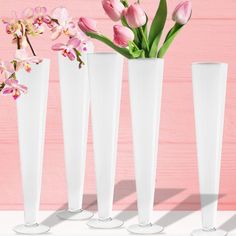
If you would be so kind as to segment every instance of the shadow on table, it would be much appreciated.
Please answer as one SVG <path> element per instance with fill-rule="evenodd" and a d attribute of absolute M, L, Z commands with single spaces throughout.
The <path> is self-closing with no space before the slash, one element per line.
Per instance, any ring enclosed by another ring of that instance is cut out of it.
<path fill-rule="evenodd" d="M 114 203 L 121 200 L 126 197 L 134 193 L 135 191 L 135 185 L 133 180 L 125 180 L 119 182 L 115 185 L 114 202 L 113 200 Z M 54 212 L 49 216 L 42 222 L 41 223 L 50 227 L 54 227 L 54 226 L 59 224 L 63 221 L 57 217 L 58 211 L 62 210 L 67 208 L 67 203 L 66 203 L 61 206 Z M 85 194 L 84 197 L 83 197 L 86 202 L 84 204 L 84 209 L 89 210 L 95 210 L 97 209 L 97 205 L 96 194 Z"/>
<path fill-rule="evenodd" d="M 157 205 L 178 194 L 183 191 L 184 191 L 184 189 L 174 188 L 158 188 L 154 191 L 156 192 L 155 196 L 154 205 Z M 137 202 L 135 201 L 132 203 L 121 212 L 114 218 L 116 218 L 123 221 L 127 221 L 127 220 L 131 219 L 137 215 Z M 135 193 L 135 181 L 133 181 L 130 184 L 134 190 Z M 128 211 L 130 212 L 127 212 Z"/>
<path fill-rule="evenodd" d="M 225 196 L 224 194 L 216 195 L 212 195 L 208 194 L 204 195 L 196 194 L 192 194 L 186 198 L 170 211 L 165 215 L 163 216 L 157 221 L 155 223 L 164 227 L 166 227 L 192 214 L 193 214 L 193 210 L 200 210 L 200 196 L 201 198 L 203 203 L 203 207 L 204 207 L 212 203 Z M 193 207 L 194 205 L 194 209 L 192 209 Z M 191 205 L 191 210 L 190 208 Z"/>
<path fill-rule="evenodd" d="M 220 230 L 221 229 L 227 232 L 234 231 L 232 230 L 236 229 L 236 215 L 234 215 L 229 219 L 225 222 L 225 223 L 220 226 Z"/>

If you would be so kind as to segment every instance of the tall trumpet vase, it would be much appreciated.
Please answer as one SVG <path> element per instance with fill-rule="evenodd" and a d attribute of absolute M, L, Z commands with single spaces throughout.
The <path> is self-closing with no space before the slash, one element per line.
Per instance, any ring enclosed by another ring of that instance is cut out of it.
<path fill-rule="evenodd" d="M 68 204 L 68 208 L 58 213 L 58 215 L 61 219 L 70 220 L 85 220 L 92 217 L 93 213 L 82 209 L 83 195 L 85 170 L 87 147 L 88 120 L 89 116 L 89 86 L 88 79 L 87 56 L 85 53 L 81 56 L 84 64 L 80 69 L 77 61 L 71 61 L 60 54 L 58 55 L 61 94 L 62 112 L 63 123 L 64 143 L 65 161 L 67 182 Z M 90 42 L 88 52 L 93 52 L 93 46 Z"/>
<path fill-rule="evenodd" d="M 21 234 L 41 234 L 49 231 L 49 227 L 44 225 L 37 224 L 37 214 L 40 204 L 41 181 L 42 175 L 42 168 L 44 152 L 45 128 L 47 105 L 48 91 L 49 73 L 50 61 L 44 58 L 43 63 L 31 65 L 32 71 L 28 73 L 22 70 L 17 75 L 20 82 L 28 87 L 28 93 L 21 96 L 17 101 L 18 128 L 19 136 L 20 159 L 21 163 L 21 171 L 23 188 L 24 206 L 24 224 L 15 227 L 14 231 Z"/>
<path fill-rule="evenodd" d="M 216 230 L 216 219 L 218 199 L 220 175 L 221 157 L 222 143 L 224 119 L 227 75 L 227 64 L 221 63 L 194 63 L 192 67 L 193 94 L 194 100 L 195 120 L 196 130 L 197 152 L 201 202 L 202 222 L 202 229 L 193 231 L 192 236 L 203 236 L 207 235 L 222 236 L 228 234 L 222 230 Z"/>
<path fill-rule="evenodd" d="M 120 105 L 122 83 L 123 59 L 120 55 L 113 53 L 95 53 L 88 55 L 89 75 L 91 98 L 92 125 L 93 131 L 94 157 L 95 161 L 96 183 L 97 193 L 98 215 L 98 219 L 91 219 L 88 223 L 88 227 L 104 229 L 113 228 L 118 228 L 124 223 L 119 220 L 111 218 L 113 200 L 114 190 L 115 171 L 116 167 L 117 148 Z"/>
<path fill-rule="evenodd" d="M 158 145 L 159 129 L 163 80 L 164 60 L 162 59 L 139 59 L 135 60 L 129 60 L 128 64 L 129 70 L 129 83 L 131 107 L 132 119 L 133 147 L 134 153 L 135 171 L 138 211 L 138 219 L 139 221 L 137 225 L 131 225 L 128 229 L 129 232 L 137 234 L 154 234 L 162 231 L 163 227 L 151 223 L 152 212 L 153 210 L 155 186 Z"/>

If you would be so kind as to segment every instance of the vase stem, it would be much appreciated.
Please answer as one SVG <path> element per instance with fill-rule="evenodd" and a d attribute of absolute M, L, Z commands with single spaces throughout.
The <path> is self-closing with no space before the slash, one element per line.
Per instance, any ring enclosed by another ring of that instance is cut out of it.
<path fill-rule="evenodd" d="M 93 136 L 94 154 L 96 178 L 98 213 L 98 219 L 91 220 L 88 224 L 90 227 L 99 228 L 116 228 L 122 225 L 123 222 L 113 219 L 105 222 L 103 219 L 110 219 L 112 211 L 116 163 L 117 152 L 118 132 L 119 123 L 120 105 L 122 81 L 123 65 L 123 59 L 120 55 L 112 53 L 95 53 L 93 54 L 88 54 L 89 75 L 91 98 L 91 110 L 92 120 Z"/>
<path fill-rule="evenodd" d="M 44 151 L 45 128 L 48 92 L 49 72 L 49 60 L 43 60 L 43 62 L 37 65 L 31 65 L 31 72 L 30 74 L 22 70 L 18 72 L 17 77 L 20 83 L 25 84 L 28 88 L 28 93 L 20 97 L 17 102 L 18 125 L 19 135 L 19 142 L 21 166 L 24 202 L 24 210 L 25 224 L 16 227 L 14 230 L 19 233 L 31 232 L 31 234 L 40 233 L 44 233 L 48 231 L 50 227 L 37 225 L 37 214 L 39 209 L 41 188 L 42 170 Z M 30 225 L 31 227 L 26 227 Z"/>
<path fill-rule="evenodd" d="M 82 210 L 84 183 L 87 148 L 88 118 L 89 120 L 89 88 L 88 77 L 87 58 L 87 54 L 82 54 L 82 59 L 85 64 L 80 69 L 77 61 L 71 61 L 60 54 L 58 56 L 59 64 L 60 86 L 61 93 L 62 113 L 63 127 L 64 145 L 65 161 L 67 185 L 68 204 L 68 208 L 58 213 L 59 217 L 65 220 L 84 220 L 92 217 L 94 213 Z M 93 45 L 89 45 L 88 52 L 93 52 Z"/>
<path fill-rule="evenodd" d="M 192 235 L 210 232 L 217 235 L 221 234 L 224 235 L 225 231 L 213 230 L 216 226 L 216 217 L 217 211 L 220 176 L 221 156 L 223 132 L 226 89 L 227 75 L 227 64 L 209 63 L 195 63 L 192 68 L 193 70 L 193 86 L 194 106 L 196 130 L 197 152 L 201 202 L 202 221 L 203 231 L 194 231 Z"/>
<path fill-rule="evenodd" d="M 156 178 L 156 170 L 158 147 L 159 128 L 160 118 L 163 77 L 164 61 L 161 59 L 146 59 L 141 60 L 129 60 L 128 67 L 129 65 L 129 81 L 130 95 L 132 120 L 133 145 L 135 165 L 135 172 L 137 195 L 138 212 L 139 224 L 129 227 L 129 231 L 133 233 L 138 233 L 147 234 L 160 232 L 164 229 L 161 226 L 153 225 L 151 223 L 153 209 Z"/>

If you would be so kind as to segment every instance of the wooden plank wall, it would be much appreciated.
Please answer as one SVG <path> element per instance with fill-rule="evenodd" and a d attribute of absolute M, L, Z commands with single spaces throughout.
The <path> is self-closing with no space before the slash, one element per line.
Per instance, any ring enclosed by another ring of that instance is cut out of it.
<path fill-rule="evenodd" d="M 191 74 L 191 61 L 223 61 L 229 63 L 229 76 L 226 107 L 221 179 L 221 193 L 225 195 L 220 200 L 219 209 L 230 210 L 236 210 L 236 189 L 233 184 L 236 179 L 236 49 L 236 0 L 193 0 L 193 16 L 191 21 L 178 37 L 166 57 L 165 64 L 165 77 L 161 118 L 160 142 L 157 173 L 156 209 L 197 209 L 199 205 L 195 138 L 192 95 Z M 48 32 L 40 38 L 33 40 L 34 45 L 40 56 L 52 59 L 49 93 L 44 168 L 42 192 L 42 209 L 56 209 L 66 204 L 66 188 L 63 157 L 63 146 L 57 58 L 56 53 L 50 50 L 51 43 Z M 22 209 L 22 196 L 19 167 L 20 167 L 19 159 L 15 103 L 9 98 L 0 98 L 0 209 Z M 135 209 L 135 193 L 130 116 L 129 97 L 127 79 L 127 65 L 125 64 L 121 111 L 117 169 L 115 198 L 114 209 Z M 50 10 L 57 6 L 66 6 L 73 17 L 80 16 L 89 16 L 97 19 L 99 30 L 112 37 L 112 23 L 106 16 L 103 11 L 99 0 L 10 0 L 6 1 L 0 0 L 0 16 L 10 16 L 13 11 L 19 12 L 26 7 L 32 7 L 36 5 L 47 6 Z M 91 127 L 89 128 L 88 153 L 84 202 L 85 206 L 94 205 L 95 197 L 95 183 L 91 131 Z M 10 39 L 1 25 L 0 30 L 0 57 L 5 59 L 13 57 L 14 46 L 10 44 Z M 152 19 L 158 0 L 143 0 L 143 5 Z M 171 20 L 171 14 L 178 0 L 168 0 L 169 14 L 167 29 L 173 24 Z M 111 51 L 107 47 L 95 41 L 96 51 Z"/>

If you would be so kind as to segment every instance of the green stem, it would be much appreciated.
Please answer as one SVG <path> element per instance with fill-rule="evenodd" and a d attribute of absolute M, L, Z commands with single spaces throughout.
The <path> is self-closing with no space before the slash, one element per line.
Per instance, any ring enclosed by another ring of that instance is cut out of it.
<path fill-rule="evenodd" d="M 125 57 L 129 59 L 131 59 L 134 57 L 128 52 L 130 51 L 126 48 L 122 48 L 115 45 L 111 40 L 104 36 L 96 33 L 90 32 L 85 33 L 90 37 L 100 41 L 105 44 L 107 45 Z"/>
<path fill-rule="evenodd" d="M 140 31 L 144 40 L 148 51 L 149 51 L 149 43 L 148 43 L 146 35 L 145 35 L 142 27 L 140 27 Z"/>

